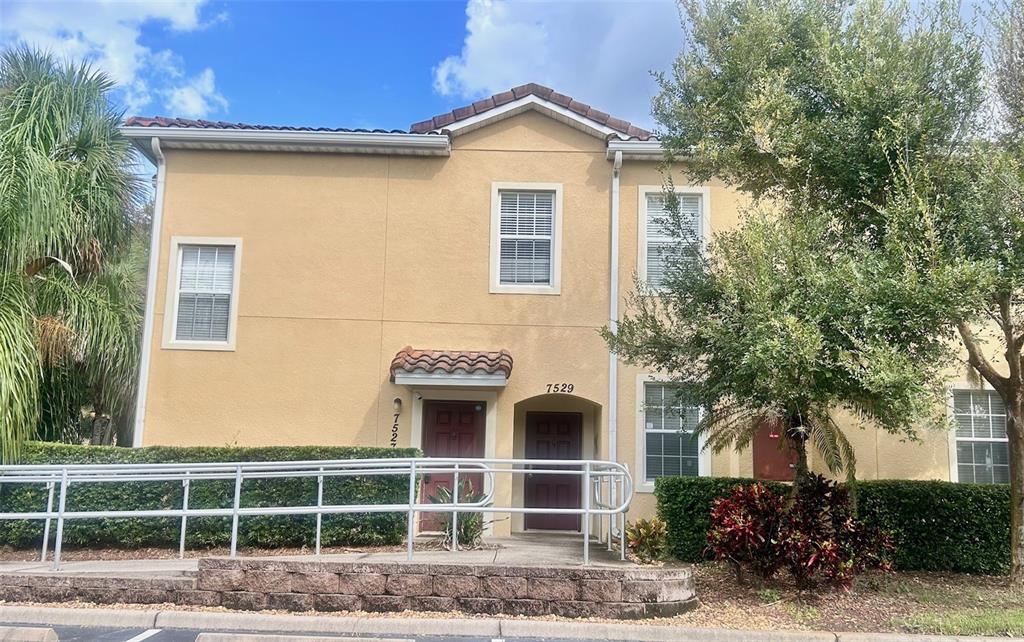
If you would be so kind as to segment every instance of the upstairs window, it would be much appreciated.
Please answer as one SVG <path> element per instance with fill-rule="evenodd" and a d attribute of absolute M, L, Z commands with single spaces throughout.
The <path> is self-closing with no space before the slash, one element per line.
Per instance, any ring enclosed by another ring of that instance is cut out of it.
<path fill-rule="evenodd" d="M 678 200 L 680 229 L 674 234 L 672 227 L 675 223 L 667 205 L 668 197 L 661 188 L 641 188 L 641 236 L 639 268 L 644 281 L 655 290 L 664 287 L 667 269 L 673 259 L 683 253 L 694 254 L 694 249 L 687 245 L 701 240 L 706 196 L 706 190 L 689 191 L 676 189 L 675 194 Z"/>
<path fill-rule="evenodd" d="M 1009 483 L 1008 440 L 1006 433 L 1006 414 L 1005 407 L 998 393 L 990 390 L 953 390 L 953 413 L 956 426 L 955 449 L 958 482 L 970 483 Z"/>
<path fill-rule="evenodd" d="M 515 292 L 549 294 L 558 294 L 559 241 L 558 237 L 560 197 L 558 186 L 550 186 L 540 189 L 523 186 L 510 187 L 497 185 L 494 196 L 495 218 L 492 225 L 496 227 L 492 250 L 492 292 Z"/>
<path fill-rule="evenodd" d="M 171 349 L 234 350 L 237 306 L 238 273 L 242 239 L 201 237 L 172 237 L 168 283 L 168 293 L 162 347 Z"/>
<path fill-rule="evenodd" d="M 175 331 L 175 341 L 227 341 L 228 337 L 234 276 L 234 246 L 225 246 L 182 245 L 180 249 L 180 273 Z"/>

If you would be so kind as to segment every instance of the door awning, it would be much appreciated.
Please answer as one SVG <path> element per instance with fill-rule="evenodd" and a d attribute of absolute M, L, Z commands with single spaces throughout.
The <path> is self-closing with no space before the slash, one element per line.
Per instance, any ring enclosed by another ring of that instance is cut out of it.
<path fill-rule="evenodd" d="M 431 386 L 504 387 L 512 371 L 513 361 L 511 353 L 503 349 L 496 351 L 465 351 L 422 349 L 415 349 L 410 346 L 406 346 L 396 354 L 391 363 L 390 370 L 392 382 L 402 385 Z"/>

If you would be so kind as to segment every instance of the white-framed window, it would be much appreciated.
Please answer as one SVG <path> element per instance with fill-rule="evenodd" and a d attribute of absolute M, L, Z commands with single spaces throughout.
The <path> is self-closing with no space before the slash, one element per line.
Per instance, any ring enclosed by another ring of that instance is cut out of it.
<path fill-rule="evenodd" d="M 1002 399 L 996 391 L 985 389 L 952 389 L 952 412 L 955 425 L 955 445 L 954 449 L 956 480 L 963 483 L 1009 483 L 1008 439 L 1006 433 L 1006 412 Z"/>
<path fill-rule="evenodd" d="M 176 349 L 209 350 L 234 350 L 237 322 L 239 271 L 242 246 L 241 239 L 214 237 L 171 237 L 166 306 L 162 347 Z"/>
<path fill-rule="evenodd" d="M 638 490 L 648 492 L 653 490 L 654 482 L 658 477 L 673 476 L 705 476 L 711 473 L 708 454 L 704 449 L 704 440 L 693 433 L 703 414 L 702 408 L 683 405 L 675 392 L 673 384 L 653 375 L 639 375 L 637 385 L 638 423 L 637 430 L 637 450 Z"/>
<path fill-rule="evenodd" d="M 672 233 L 670 227 L 671 217 L 667 207 L 668 198 L 662 186 L 641 186 L 639 190 L 638 221 L 639 240 L 638 272 L 640 279 L 656 290 L 662 288 L 670 258 L 685 249 L 680 237 Z M 691 237 L 703 245 L 706 237 L 709 202 L 709 189 L 705 187 L 676 187 L 672 189 L 679 201 L 680 223 L 686 228 L 683 232 L 686 238 Z"/>
<path fill-rule="evenodd" d="M 560 263 L 562 188 L 560 184 L 538 183 L 499 183 L 492 184 L 492 221 L 490 293 L 560 294 Z"/>

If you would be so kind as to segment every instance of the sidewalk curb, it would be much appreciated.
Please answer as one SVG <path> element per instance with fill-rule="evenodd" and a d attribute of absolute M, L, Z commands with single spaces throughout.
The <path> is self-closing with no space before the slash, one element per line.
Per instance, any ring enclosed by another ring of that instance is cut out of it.
<path fill-rule="evenodd" d="M 369 634 L 382 635 L 420 635 L 483 636 L 500 637 L 499 620 L 477 619 L 449 619 L 323 616 L 309 615 L 284 615 L 249 613 L 169 611 L 163 611 L 156 614 L 154 628 L 183 628 L 216 631 L 265 631 L 295 633 L 343 633 L 351 635 Z M 0 619 L 4 618 L 4 611 L 0 608 Z"/>
<path fill-rule="evenodd" d="M 126 609 L 42 607 L 20 606 L 0 606 L 0 623 L 32 624 L 49 625 L 56 623 L 63 625 L 138 628 L 152 629 L 157 616 L 157 611 Z"/>
<path fill-rule="evenodd" d="M 368 635 L 410 637 L 427 636 L 467 636 L 497 638 L 551 638 L 601 640 L 621 642 L 800 642 L 989 642 L 1001 638 L 941 636 L 891 633 L 833 633 L 822 631 L 788 631 L 677 627 L 662 625 L 516 619 L 383 617 L 359 617 L 308 615 L 288 615 L 235 612 L 10 606 L 0 605 L 0 624 L 23 624 L 162 629 L 195 629 L 214 632 L 337 633 L 349 636 Z"/>
<path fill-rule="evenodd" d="M 26 627 L 18 627 L 0 626 L 0 641 L 5 642 L 58 642 L 58 638 L 53 628 Z"/>

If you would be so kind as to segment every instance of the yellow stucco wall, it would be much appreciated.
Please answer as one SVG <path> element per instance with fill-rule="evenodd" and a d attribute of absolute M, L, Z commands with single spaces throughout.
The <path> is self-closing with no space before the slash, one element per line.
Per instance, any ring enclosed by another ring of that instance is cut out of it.
<path fill-rule="evenodd" d="M 535 112 L 527 112 L 454 138 L 450 158 L 167 150 L 167 175 L 158 267 L 154 332 L 143 441 L 147 445 L 389 444 L 396 397 L 402 401 L 398 446 L 414 443 L 411 407 L 430 390 L 415 391 L 389 383 L 389 362 L 402 346 L 463 350 L 510 350 L 516 363 L 507 387 L 497 392 L 491 452 L 500 458 L 516 455 L 517 411 L 529 407 L 589 409 L 584 421 L 600 456 L 607 456 L 608 354 L 597 331 L 608 319 L 611 165 L 604 141 Z M 242 238 L 236 348 L 231 352 L 162 349 L 170 241 L 175 236 Z M 558 296 L 489 293 L 491 190 L 492 182 L 537 182 L 562 184 L 561 292 Z M 947 435 L 929 435 L 923 444 L 905 444 L 869 429 L 853 433 L 865 477 L 949 477 Z M 658 163 L 626 160 L 621 173 L 619 283 L 623 296 L 631 290 L 638 257 L 638 187 L 663 183 Z M 636 468 L 637 369 L 621 364 L 618 377 L 618 457 L 632 469 Z M 726 185 L 708 185 L 711 232 L 737 225 L 743 201 Z M 749 476 L 752 470 L 750 453 L 721 453 L 711 457 L 711 474 Z M 572 382 L 576 400 L 562 404 L 545 395 L 547 383 Z M 630 516 L 653 513 L 652 495 L 639 493 Z M 500 494 L 510 501 L 517 491 L 508 485 Z M 683 173 L 675 174 L 677 187 L 690 183 Z"/>

